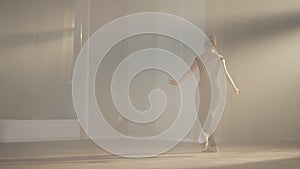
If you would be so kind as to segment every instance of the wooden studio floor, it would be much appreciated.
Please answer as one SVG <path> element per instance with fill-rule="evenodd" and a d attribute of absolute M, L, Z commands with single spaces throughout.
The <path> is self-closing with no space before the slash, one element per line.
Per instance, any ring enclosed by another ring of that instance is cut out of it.
<path fill-rule="evenodd" d="M 193 143 L 182 143 L 170 151 L 156 157 L 135 159 L 112 155 L 102 150 L 92 142 L 88 140 L 83 140 L 79 141 L 60 141 L 38 142 L 10 143 L 0 143 L 0 169 L 87 169 L 205 169 L 291 169 L 300 169 L 300 146 L 233 146 L 221 147 L 220 153 L 202 153 L 200 144 Z"/>

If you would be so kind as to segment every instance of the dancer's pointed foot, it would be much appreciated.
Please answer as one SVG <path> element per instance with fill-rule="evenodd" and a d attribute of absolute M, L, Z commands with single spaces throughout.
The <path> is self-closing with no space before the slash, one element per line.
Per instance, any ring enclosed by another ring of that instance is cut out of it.
<path fill-rule="evenodd" d="M 203 151 L 207 150 L 208 148 L 208 143 L 209 145 L 208 138 L 208 134 L 204 132 L 203 131 L 204 140 L 203 147 Z"/>

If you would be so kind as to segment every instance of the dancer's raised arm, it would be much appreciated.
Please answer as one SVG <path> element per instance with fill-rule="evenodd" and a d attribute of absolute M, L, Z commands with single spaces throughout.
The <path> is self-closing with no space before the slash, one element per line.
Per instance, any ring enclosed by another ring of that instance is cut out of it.
<path fill-rule="evenodd" d="M 169 79 L 169 83 L 173 85 L 177 85 L 183 81 L 189 78 L 195 71 L 198 67 L 199 66 L 197 62 L 199 61 L 195 60 L 198 58 L 194 59 L 193 63 L 188 71 L 177 81 L 174 79 Z"/>

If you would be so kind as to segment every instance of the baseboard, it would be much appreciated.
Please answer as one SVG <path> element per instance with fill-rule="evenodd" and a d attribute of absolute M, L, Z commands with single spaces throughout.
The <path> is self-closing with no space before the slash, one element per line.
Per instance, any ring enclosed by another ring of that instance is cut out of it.
<path fill-rule="evenodd" d="M 45 141 L 49 141 L 70 140 L 80 140 L 80 125 L 78 120 L 0 120 L 0 142 L 22 142 Z"/>
<path fill-rule="evenodd" d="M 80 123 L 76 120 L 0 120 L 0 143 L 13 142 L 27 142 L 50 141 L 59 141 L 70 140 L 91 139 L 81 130 Z M 182 142 L 194 142 L 197 140 L 189 138 L 185 138 Z M 178 139 L 175 138 L 163 138 L 162 140 L 169 141 L 173 141 Z M 104 136 L 100 139 L 117 139 L 108 136 Z"/>

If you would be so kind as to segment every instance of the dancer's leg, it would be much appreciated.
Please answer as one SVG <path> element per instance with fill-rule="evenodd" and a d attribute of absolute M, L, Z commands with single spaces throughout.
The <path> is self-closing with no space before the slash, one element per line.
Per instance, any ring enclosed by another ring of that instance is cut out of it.
<path fill-rule="evenodd" d="M 209 142 L 209 146 L 214 147 L 218 146 L 217 145 L 213 134 L 209 137 L 208 142 Z"/>
<path fill-rule="evenodd" d="M 209 80 L 206 74 L 205 73 L 205 69 L 204 71 L 203 66 L 201 66 L 200 72 L 200 76 L 202 79 L 201 78 L 199 85 L 198 83 L 198 87 L 200 95 L 199 113 L 198 116 L 202 127 L 204 127 L 205 122 L 207 117 L 210 106 L 211 94 L 209 88 L 210 90 L 210 85 Z M 201 143 L 203 144 L 203 148 L 204 150 L 208 148 L 208 133 L 205 131 L 201 131 L 206 133 L 199 133 L 202 135 L 201 140 L 202 140 Z"/>

